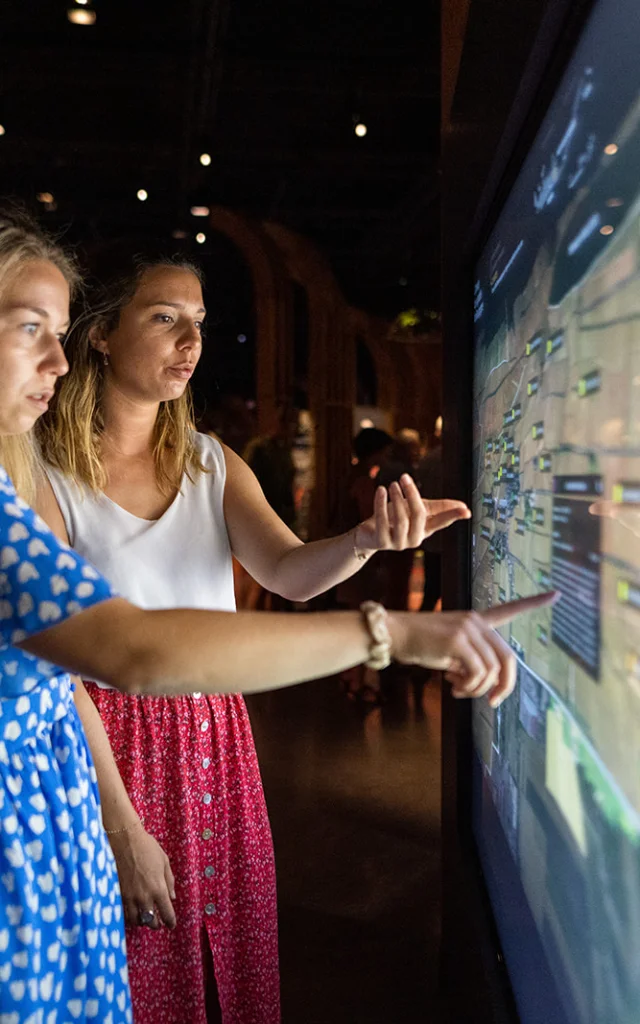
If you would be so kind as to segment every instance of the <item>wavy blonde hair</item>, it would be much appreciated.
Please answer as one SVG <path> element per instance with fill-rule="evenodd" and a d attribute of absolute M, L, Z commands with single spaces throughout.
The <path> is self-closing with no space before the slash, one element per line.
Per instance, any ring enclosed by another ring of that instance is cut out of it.
<path fill-rule="evenodd" d="M 43 460 L 95 492 L 104 490 L 107 484 L 107 476 L 102 463 L 101 450 L 104 422 L 102 405 L 104 385 L 104 358 L 92 345 L 92 337 L 97 330 L 107 335 L 117 327 L 122 310 L 134 296 L 145 273 L 159 267 L 186 270 L 202 281 L 201 271 L 192 263 L 179 259 L 162 259 L 147 261 L 135 257 L 132 271 L 103 287 L 90 307 L 81 315 L 70 333 L 65 350 L 71 369 L 59 387 L 47 413 L 38 423 L 36 430 Z M 190 386 L 179 399 L 160 403 L 154 430 L 153 451 L 157 482 L 162 492 L 167 495 L 179 490 L 184 474 L 193 482 L 204 469 L 194 443 L 194 414 Z"/>
<path fill-rule="evenodd" d="M 39 226 L 22 207 L 8 203 L 0 205 L 0 292 L 29 263 L 39 260 L 51 262 L 62 273 L 69 286 L 71 299 L 77 293 L 81 280 L 75 258 L 64 250 L 54 239 L 41 230 Z M 35 498 L 40 470 L 40 462 L 33 438 L 33 430 L 25 434 L 0 436 L 0 461 L 10 476 L 17 492 L 31 504 Z"/>

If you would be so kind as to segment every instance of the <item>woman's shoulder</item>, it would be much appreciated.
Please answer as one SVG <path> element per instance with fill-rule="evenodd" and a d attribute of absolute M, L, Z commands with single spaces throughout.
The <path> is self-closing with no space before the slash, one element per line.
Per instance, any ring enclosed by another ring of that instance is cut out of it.
<path fill-rule="evenodd" d="M 17 495 L 8 474 L 2 469 L 0 475 L 0 634 L 4 644 L 13 644 L 73 615 L 84 607 L 113 596 L 110 586 L 94 568 L 55 536 L 33 509 Z"/>
<path fill-rule="evenodd" d="M 216 436 L 212 434 L 193 431 L 192 435 L 192 439 L 201 460 L 217 461 L 221 458 L 224 462 L 223 446 Z"/>
<path fill-rule="evenodd" d="M 227 469 L 224 446 L 218 438 L 213 435 L 193 431 L 192 438 L 198 460 L 204 472 L 198 475 L 215 486 L 220 485 L 224 486 L 227 474 Z"/>

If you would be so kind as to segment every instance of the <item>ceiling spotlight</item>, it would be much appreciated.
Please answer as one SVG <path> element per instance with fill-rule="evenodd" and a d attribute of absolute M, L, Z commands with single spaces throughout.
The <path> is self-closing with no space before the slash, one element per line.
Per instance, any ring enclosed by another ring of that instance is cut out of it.
<path fill-rule="evenodd" d="M 607 155 L 615 155 L 618 151 L 618 144 L 613 143 L 606 145 L 603 152 Z"/>
<path fill-rule="evenodd" d="M 361 138 L 366 136 L 368 130 L 365 124 L 360 122 L 355 125 L 354 129 L 356 136 Z"/>
<path fill-rule="evenodd" d="M 185 239 L 187 236 L 187 232 L 182 229 L 175 229 L 172 233 L 172 237 L 175 239 Z"/>
<path fill-rule="evenodd" d="M 48 192 L 42 192 L 37 194 L 37 198 L 38 202 L 45 204 L 50 204 L 54 202 L 54 197 L 52 193 Z"/>
<path fill-rule="evenodd" d="M 148 192 L 144 189 L 140 189 L 136 192 L 138 200 L 142 201 L 146 201 L 148 197 Z"/>
<path fill-rule="evenodd" d="M 196 205 L 192 206 L 190 211 L 192 216 L 197 217 L 206 217 L 210 214 L 210 210 L 208 206 L 202 206 Z"/>
<path fill-rule="evenodd" d="M 95 24 L 96 20 L 96 13 L 94 10 L 73 8 L 67 11 L 67 16 L 69 21 L 74 24 L 87 26 Z"/>
<path fill-rule="evenodd" d="M 200 244 L 203 244 L 206 240 L 206 235 L 202 232 L 200 232 L 196 234 L 196 242 Z"/>
<path fill-rule="evenodd" d="M 611 225 L 603 225 L 600 229 L 601 234 L 606 236 L 611 235 L 614 231 L 614 227 Z"/>
<path fill-rule="evenodd" d="M 4 126 L 0 124 L 0 136 L 3 136 L 6 132 L 6 130 Z"/>
<path fill-rule="evenodd" d="M 210 153 L 203 152 L 199 158 L 201 165 L 206 166 L 210 166 L 212 159 Z"/>
<path fill-rule="evenodd" d="M 86 6 L 89 2 L 89 0 L 75 0 L 76 4 L 80 5 L 81 6 Z"/>

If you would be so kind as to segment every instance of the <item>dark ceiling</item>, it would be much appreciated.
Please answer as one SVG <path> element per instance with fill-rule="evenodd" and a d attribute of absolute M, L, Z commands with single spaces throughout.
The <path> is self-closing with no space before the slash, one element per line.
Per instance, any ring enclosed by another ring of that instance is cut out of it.
<path fill-rule="evenodd" d="M 95 0 L 83 8 L 73 0 L 4 0 L 2 18 L 0 105 L 0 189 L 29 201 L 53 227 L 90 246 L 124 235 L 165 235 L 182 228 L 199 256 L 206 250 L 190 240 L 203 225 L 188 212 L 194 203 L 222 205 L 283 223 L 315 241 L 328 257 L 349 300 L 372 311 L 391 316 L 410 305 L 435 306 L 438 292 L 439 2 L 424 0 L 417 5 L 395 5 L 384 0 L 178 0 Z M 96 24 L 78 27 L 67 20 L 67 9 L 96 11 Z M 53 194 L 57 208 L 47 212 L 34 198 L 45 191 Z M 367 124 L 367 136 L 355 137 L 354 117 Z M 200 152 L 212 155 L 210 167 L 200 165 Z M 149 193 L 145 203 L 135 197 L 141 187 Z"/>

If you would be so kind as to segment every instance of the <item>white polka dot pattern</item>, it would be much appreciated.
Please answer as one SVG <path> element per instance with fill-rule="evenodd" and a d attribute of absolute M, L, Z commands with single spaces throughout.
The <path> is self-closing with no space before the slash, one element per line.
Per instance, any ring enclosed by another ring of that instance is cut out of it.
<path fill-rule="evenodd" d="M 60 668 L 18 649 L 14 644 L 112 595 L 109 584 L 84 560 L 58 541 L 27 505 L 19 499 L 5 471 L 0 466 L 0 1021 L 15 1024 L 66 1024 L 94 1020 L 109 1024 L 125 1024 L 132 1021 L 125 950 L 123 915 L 115 865 L 101 822 L 95 773 L 75 709 L 69 677 Z"/>

